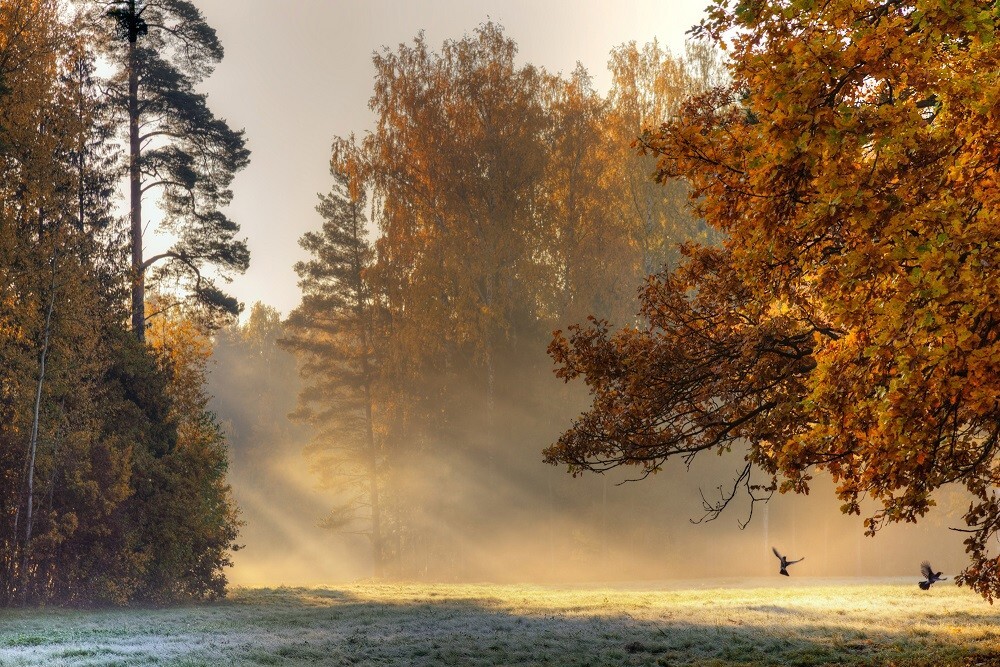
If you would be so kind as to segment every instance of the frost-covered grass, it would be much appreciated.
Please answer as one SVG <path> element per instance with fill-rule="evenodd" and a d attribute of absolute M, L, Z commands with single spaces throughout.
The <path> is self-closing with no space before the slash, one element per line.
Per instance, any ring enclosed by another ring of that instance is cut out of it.
<path fill-rule="evenodd" d="M 967 590 L 940 584 L 925 594 L 914 581 L 865 584 L 832 581 L 770 580 L 753 582 L 602 588 L 476 585 L 366 584 L 320 588 L 236 589 L 224 603 L 161 609 L 99 610 L 17 610 L 0 612 L 0 665 L 204 666 L 227 665 L 590 665 L 797 665 L 1000 666 L 1000 612 Z"/>

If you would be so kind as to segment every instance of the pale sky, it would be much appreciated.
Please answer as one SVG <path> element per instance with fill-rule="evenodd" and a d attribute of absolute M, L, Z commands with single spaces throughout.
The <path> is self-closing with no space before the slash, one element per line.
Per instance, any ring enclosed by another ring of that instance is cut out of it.
<path fill-rule="evenodd" d="M 372 53 L 385 45 L 394 48 L 424 30 L 428 44 L 437 49 L 445 39 L 461 37 L 489 19 L 500 23 L 519 46 L 519 59 L 555 72 L 570 73 L 578 60 L 588 68 L 599 90 L 606 91 L 609 81 L 606 65 L 611 48 L 633 40 L 641 45 L 656 38 L 676 52 L 682 50 L 685 31 L 698 22 L 710 0 L 491 0 L 485 3 L 456 0 L 195 0 L 221 39 L 227 56 L 202 88 L 209 96 L 209 107 L 236 128 L 245 128 L 252 153 L 251 165 L 236 177 L 230 216 L 241 225 L 251 250 L 251 267 L 229 287 L 248 308 L 260 299 L 286 314 L 299 303 L 299 293 L 292 265 L 304 256 L 297 243 L 303 232 L 318 228 L 321 221 L 314 209 L 318 193 L 328 191 L 331 184 L 328 167 L 332 139 L 354 133 L 361 136 L 374 125 L 368 106 L 373 81 Z"/>

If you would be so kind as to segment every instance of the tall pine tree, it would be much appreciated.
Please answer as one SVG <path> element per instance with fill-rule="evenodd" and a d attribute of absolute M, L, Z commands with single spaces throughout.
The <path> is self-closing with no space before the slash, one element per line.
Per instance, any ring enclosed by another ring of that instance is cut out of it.
<path fill-rule="evenodd" d="M 315 426 L 316 436 L 309 449 L 314 465 L 330 485 L 342 486 L 346 501 L 332 512 L 325 525 L 339 529 L 363 521 L 372 545 L 375 576 L 382 576 L 386 551 L 383 538 L 383 517 L 381 492 L 382 456 L 375 434 L 373 401 L 377 369 L 375 358 L 375 307 L 364 274 L 373 262 L 375 252 L 367 240 L 364 185 L 359 180 L 356 168 L 357 150 L 352 141 L 335 141 L 331 170 L 335 182 L 330 194 L 321 197 L 317 210 L 324 219 L 321 231 L 305 233 L 299 244 L 313 256 L 295 267 L 303 293 L 302 302 L 288 317 L 288 334 L 282 343 L 297 355 L 306 387 L 301 396 L 297 416 Z"/>
<path fill-rule="evenodd" d="M 144 339 L 145 321 L 144 305 L 147 273 L 154 269 L 157 279 L 176 282 L 212 315 L 236 315 L 241 307 L 236 299 L 222 291 L 208 273 L 209 266 L 220 271 L 225 279 L 232 271 L 243 272 L 248 266 L 249 254 L 245 241 L 237 237 L 240 227 L 221 211 L 233 197 L 229 186 L 235 173 L 250 162 L 243 131 L 233 131 L 224 119 L 217 118 L 207 106 L 206 96 L 194 90 L 223 57 L 223 49 L 214 30 L 206 23 L 200 11 L 189 0 L 117 0 L 107 13 L 116 28 L 118 48 L 110 49 L 121 68 L 112 89 L 127 126 L 132 272 L 131 309 L 133 330 L 140 340 Z M 150 220 L 142 214 L 144 194 L 158 190 L 164 218 L 160 226 L 176 238 L 171 248 L 150 257 L 143 257 L 144 231 Z"/>

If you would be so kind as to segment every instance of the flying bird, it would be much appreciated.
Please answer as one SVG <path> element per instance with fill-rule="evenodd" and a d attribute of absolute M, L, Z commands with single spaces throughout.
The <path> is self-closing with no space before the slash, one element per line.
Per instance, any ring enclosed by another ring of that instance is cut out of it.
<path fill-rule="evenodd" d="M 934 572 L 929 562 L 924 560 L 921 564 L 921 573 L 927 580 L 918 582 L 919 587 L 923 590 L 928 590 L 933 583 L 947 579 L 941 576 L 942 572 Z"/>
<path fill-rule="evenodd" d="M 799 559 L 790 561 L 784 556 L 779 553 L 776 548 L 772 547 L 773 552 L 780 562 L 780 567 L 779 574 L 786 576 L 790 576 L 786 568 L 790 565 L 804 560 L 804 557 Z"/>

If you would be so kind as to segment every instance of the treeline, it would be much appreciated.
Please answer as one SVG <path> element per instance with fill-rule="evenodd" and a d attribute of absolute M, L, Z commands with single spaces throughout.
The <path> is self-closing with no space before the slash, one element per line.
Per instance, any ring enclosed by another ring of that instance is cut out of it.
<path fill-rule="evenodd" d="M 142 234 L 150 220 L 133 217 L 131 226 L 119 212 L 123 205 L 136 211 L 143 195 L 156 193 L 159 181 L 170 180 L 175 194 L 206 188 L 196 162 L 168 137 L 169 104 L 155 101 L 174 86 L 173 104 L 186 93 L 184 77 L 171 77 L 171 64 L 179 56 L 156 31 L 202 21 L 193 6 L 182 0 L 155 2 L 70 3 L 53 0 L 4 0 L 0 5 L 0 486 L 0 604 L 161 602 L 221 595 L 239 521 L 226 482 L 226 444 L 203 390 L 209 349 L 206 322 L 219 322 L 218 311 L 162 282 L 160 297 L 131 301 L 152 263 L 141 258 Z M 165 221 L 189 246 L 199 233 L 184 230 L 184 221 L 192 219 L 187 204 L 166 199 Z M 116 191 L 129 174 L 138 180 L 138 199 L 122 202 Z M 183 258 L 175 245 L 172 258 L 200 271 L 205 264 L 192 253 Z M 141 133 L 143 156 L 129 149 L 130 130 Z M 216 203 L 226 202 L 225 187 L 209 184 Z M 130 313 L 139 308 L 138 327 L 129 328 Z M 202 123 L 218 122 L 203 106 Z M 134 40 L 121 28 L 132 19 Z M 168 279 L 182 274 L 178 267 L 161 275 Z M 99 62 L 111 75 L 97 76 Z M 210 205 L 198 215 L 214 214 Z"/>
<path fill-rule="evenodd" d="M 644 129 L 668 119 L 687 96 L 721 83 L 723 71 L 715 51 L 693 43 L 679 57 L 657 45 L 626 44 L 611 52 L 611 91 L 601 96 L 582 65 L 565 77 L 517 62 L 515 44 L 497 24 L 488 23 L 434 51 L 421 34 L 410 44 L 377 52 L 371 109 L 376 113 L 376 128 L 360 142 L 352 136 L 335 140 L 331 164 L 334 185 L 317 206 L 324 225 L 300 240 L 310 257 L 296 266 L 304 296 L 287 320 L 284 345 L 297 354 L 305 384 L 297 415 L 316 429 L 309 451 L 315 469 L 343 500 L 324 523 L 331 529 L 363 532 L 370 538 L 376 574 L 406 576 L 448 572 L 455 576 L 477 576 L 475 549 L 488 551 L 499 530 L 540 513 L 537 490 L 547 487 L 540 452 L 555 432 L 547 417 L 564 414 L 575 398 L 554 382 L 545 350 L 553 331 L 593 314 L 625 326 L 634 319 L 636 294 L 646 276 L 678 261 L 678 244 L 690 240 L 713 243 L 713 232 L 688 212 L 688 188 L 680 181 L 661 186 L 651 180 L 654 162 L 637 154 L 632 144 Z M 547 506 L 585 514 L 579 500 L 562 503 L 553 497 Z"/>

